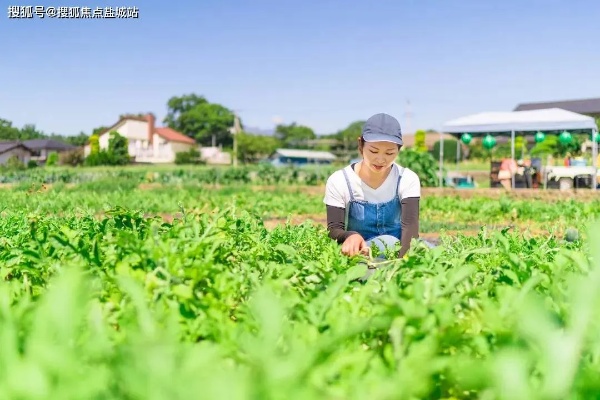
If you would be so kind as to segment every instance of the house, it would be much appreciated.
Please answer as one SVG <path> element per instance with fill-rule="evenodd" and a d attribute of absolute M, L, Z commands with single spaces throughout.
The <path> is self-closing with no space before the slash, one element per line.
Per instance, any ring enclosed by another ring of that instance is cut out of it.
<path fill-rule="evenodd" d="M 518 104 L 514 111 L 537 110 L 551 108 L 558 108 L 596 118 L 600 118 L 600 98 L 588 98 L 590 99 L 568 100 L 545 102 L 540 102 L 524 103 Z"/>
<path fill-rule="evenodd" d="M 268 158 L 271 164 L 276 166 L 287 165 L 296 165 L 294 166 L 312 164 L 330 164 L 336 160 L 336 156 L 330 152 L 322 151 L 305 150 L 295 149 L 278 149 Z"/>
<path fill-rule="evenodd" d="M 27 147 L 23 142 L 17 141 L 5 141 L 0 143 L 0 164 L 5 165 L 11 157 L 15 157 L 24 164 L 26 164 L 31 160 L 32 154 L 32 150 Z"/>
<path fill-rule="evenodd" d="M 33 139 L 31 140 L 22 141 L 24 145 L 32 151 L 31 159 L 41 164 L 45 163 L 49 154 L 53 152 L 59 153 L 69 151 L 74 149 L 77 147 L 61 141 L 46 139 Z"/>
<path fill-rule="evenodd" d="M 107 149 L 111 131 L 116 131 L 128 140 L 128 147 L 129 155 L 133 158 L 134 162 L 147 163 L 173 163 L 177 152 L 186 152 L 192 149 L 199 150 L 199 146 L 194 139 L 168 127 L 155 127 L 156 119 L 154 115 L 150 113 L 145 116 L 124 116 L 112 126 L 99 134 L 99 145 L 100 149 Z M 90 144 L 88 143 L 83 150 L 86 157 L 90 154 Z"/>

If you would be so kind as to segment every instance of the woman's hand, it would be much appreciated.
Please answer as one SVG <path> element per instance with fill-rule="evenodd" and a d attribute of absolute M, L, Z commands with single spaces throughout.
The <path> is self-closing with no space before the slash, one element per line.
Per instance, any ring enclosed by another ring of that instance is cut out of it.
<path fill-rule="evenodd" d="M 342 245 L 342 254 L 349 256 L 353 256 L 360 253 L 367 254 L 369 248 L 366 242 L 363 237 L 359 234 L 353 234 L 344 241 Z"/>

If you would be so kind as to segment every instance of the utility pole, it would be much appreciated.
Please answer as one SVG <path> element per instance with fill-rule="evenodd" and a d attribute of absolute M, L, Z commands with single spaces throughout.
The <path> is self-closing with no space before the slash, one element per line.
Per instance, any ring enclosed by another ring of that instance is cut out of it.
<path fill-rule="evenodd" d="M 411 110 L 410 100 L 408 98 L 406 101 L 407 106 L 404 115 L 406 119 L 406 128 L 403 133 L 412 133 L 411 119 L 413 115 L 412 111 Z"/>
<path fill-rule="evenodd" d="M 237 111 L 234 111 L 234 125 L 231 131 L 233 136 L 233 168 L 237 167 L 238 163 L 238 159 L 237 138 L 238 134 L 241 133 L 241 127 L 238 116 Z"/>

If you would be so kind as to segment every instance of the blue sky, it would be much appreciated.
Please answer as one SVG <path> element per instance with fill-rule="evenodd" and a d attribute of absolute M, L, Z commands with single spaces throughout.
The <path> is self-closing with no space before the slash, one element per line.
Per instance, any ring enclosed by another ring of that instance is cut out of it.
<path fill-rule="evenodd" d="M 0 25 L 2 52 L 0 63 L 0 116 L 20 127 L 28 122 L 47 133 L 75 134 L 115 122 L 120 114 L 153 111 L 161 121 L 167 113 L 166 102 L 171 96 L 195 93 L 238 111 L 246 125 L 270 130 L 277 119 L 308 125 L 320 134 L 332 133 L 354 121 L 384 111 L 397 117 L 407 131 L 439 128 L 444 121 L 475 112 L 513 109 L 520 102 L 600 97 L 600 53 L 596 44 L 600 35 L 600 2 L 572 0 L 491 1 L 471 0 L 442 1 L 431 0 L 261 1 L 241 0 L 117 1 L 107 0 L 36 2 L 13 0 L 8 5 L 79 6 L 83 7 L 138 6 L 140 18 L 119 20 L 47 19 L 9 19 L 6 6 Z M 405 116 L 409 99 L 413 115 L 409 125 Z"/>

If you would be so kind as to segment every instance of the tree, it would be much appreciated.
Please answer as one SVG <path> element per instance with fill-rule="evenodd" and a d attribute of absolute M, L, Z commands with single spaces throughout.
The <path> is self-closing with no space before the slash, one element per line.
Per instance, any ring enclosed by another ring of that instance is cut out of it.
<path fill-rule="evenodd" d="M 211 145 L 214 136 L 217 143 L 227 147 L 232 146 L 233 140 L 230 130 L 234 122 L 234 113 L 227 108 L 219 104 L 209 102 L 202 96 L 194 94 L 171 97 L 167 102 L 168 112 L 163 122 L 169 127 L 196 139 L 199 144 L 206 146 Z"/>
<path fill-rule="evenodd" d="M 110 131 L 110 137 L 108 143 L 108 152 L 111 156 L 112 161 L 112 165 L 124 165 L 129 163 L 128 141 L 125 137 L 121 135 L 116 131 Z"/>
<path fill-rule="evenodd" d="M 530 156 L 550 155 L 557 157 L 563 157 L 568 153 L 574 156 L 581 154 L 581 144 L 587 139 L 586 135 L 573 135 L 573 139 L 571 143 L 567 144 L 562 144 L 558 139 L 558 134 L 546 134 L 544 141 L 535 145 L 530 151 Z"/>
<path fill-rule="evenodd" d="M 453 139 L 444 139 L 443 144 L 444 142 L 443 153 L 443 158 L 444 162 L 456 162 L 457 158 L 457 140 Z M 435 160 L 439 160 L 440 149 L 440 145 L 441 141 L 437 141 L 434 145 L 433 149 L 431 153 Z M 461 159 L 464 158 L 464 152 L 461 151 Z"/>
<path fill-rule="evenodd" d="M 238 160 L 247 163 L 258 161 L 260 158 L 268 156 L 281 146 L 281 142 L 277 137 L 270 136 L 253 135 L 243 132 L 238 135 Z"/>
<path fill-rule="evenodd" d="M 414 145 L 415 151 L 420 152 L 427 152 L 427 147 L 425 142 L 426 136 L 426 132 L 422 130 L 417 130 L 415 134 L 415 143 Z"/>
<path fill-rule="evenodd" d="M 83 146 L 87 143 L 90 138 L 91 137 L 83 132 L 81 132 L 76 136 L 65 136 L 64 141 L 70 144 L 78 147 Z M 58 136 L 57 135 L 56 139 L 62 139 L 62 137 Z"/>
<path fill-rule="evenodd" d="M 303 125 L 299 125 L 294 122 L 288 125 L 280 124 L 276 126 L 275 134 L 277 139 L 281 140 L 284 146 L 302 147 L 302 142 L 308 140 L 316 138 L 316 135 L 312 128 Z"/>
<path fill-rule="evenodd" d="M 44 138 L 46 135 L 42 132 L 37 130 L 34 124 L 25 124 L 20 130 L 18 139 L 21 140 L 27 140 Z"/>
<path fill-rule="evenodd" d="M 96 135 L 95 133 L 91 135 L 90 140 L 90 154 L 98 154 L 100 150 L 99 142 L 99 138 L 97 134 Z"/>
<path fill-rule="evenodd" d="M 515 158 L 524 158 L 524 157 L 527 152 L 527 141 L 524 136 L 519 135 L 515 137 Z"/>
<path fill-rule="evenodd" d="M 128 152 L 128 140 L 116 131 L 112 131 L 109 133 L 110 137 L 108 143 L 108 149 L 100 149 L 96 144 L 97 136 L 92 134 L 90 154 L 85 160 L 85 164 L 89 166 L 106 165 L 125 165 L 129 163 L 130 159 Z"/>
<path fill-rule="evenodd" d="M 20 136 L 20 132 L 18 128 L 12 126 L 12 122 L 0 118 L 0 140 L 18 140 L 19 136 Z"/>
<path fill-rule="evenodd" d="M 530 155 L 534 157 L 545 155 L 551 155 L 556 156 L 558 153 L 558 140 L 557 136 L 553 135 L 546 135 L 543 141 L 539 143 L 536 143 L 534 147 L 530 151 Z"/>
<path fill-rule="evenodd" d="M 345 128 L 337 132 L 334 137 L 340 140 L 353 142 L 357 140 L 362 134 L 362 129 L 364 125 L 365 121 L 359 120 L 351 123 Z"/>

